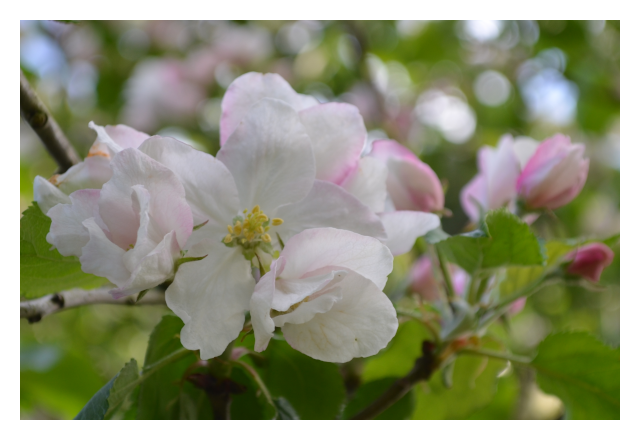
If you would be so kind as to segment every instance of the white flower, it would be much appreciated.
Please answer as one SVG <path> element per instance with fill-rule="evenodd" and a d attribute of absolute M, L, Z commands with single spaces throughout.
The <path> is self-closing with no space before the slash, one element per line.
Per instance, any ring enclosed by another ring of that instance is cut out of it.
<path fill-rule="evenodd" d="M 375 354 L 387 345 L 397 331 L 398 321 L 394 307 L 382 290 L 393 267 L 393 258 L 389 250 L 377 240 L 348 231 L 330 228 L 309 229 L 291 238 L 277 260 L 272 263 L 271 271 L 261 278 L 251 299 L 251 316 L 256 339 L 255 351 L 265 350 L 276 326 L 282 328 L 283 335 L 292 347 L 316 359 L 331 362 L 346 362 L 355 357 L 367 357 Z"/>
<path fill-rule="evenodd" d="M 156 286 L 173 276 L 175 260 L 179 257 L 193 229 L 193 218 L 181 183 L 172 171 L 134 148 L 121 151 L 111 160 L 112 178 L 100 189 L 82 189 L 69 194 L 71 204 L 59 204 L 50 209 L 47 214 L 53 221 L 46 240 L 55 246 L 63 256 L 80 256 L 82 271 L 105 277 L 119 287 L 110 291 L 116 297 L 130 295 Z M 154 137 L 154 142 L 160 143 L 168 141 Z"/>
<path fill-rule="evenodd" d="M 254 105 L 227 140 L 216 158 L 176 141 L 170 146 L 151 139 L 141 146 L 140 150 L 172 169 L 182 181 L 196 224 L 207 223 L 192 234 L 188 256 L 197 257 L 208 255 L 205 259 L 182 265 L 166 293 L 167 305 L 186 323 L 180 335 L 183 345 L 190 349 L 199 349 L 202 359 L 212 358 L 222 353 L 231 340 L 236 338 L 242 328 L 255 283 L 249 261 L 267 271 L 281 239 L 285 244 L 294 235 L 306 229 L 318 227 L 336 227 L 383 239 L 385 235 L 384 228 L 376 215 L 354 197 L 335 184 L 315 179 L 315 164 L 310 138 L 296 111 L 285 102 L 266 98 Z"/>
<path fill-rule="evenodd" d="M 45 214 L 54 206 L 60 203 L 70 204 L 69 194 L 80 189 L 99 189 L 111 178 L 112 172 L 109 164 L 112 156 L 123 149 L 128 148 L 136 148 L 150 136 L 123 125 L 100 127 L 91 122 L 88 126 L 98 133 L 96 140 L 90 149 L 86 159 L 70 168 L 63 174 L 52 176 L 49 180 L 37 175 L 34 181 L 34 199 Z"/>
<path fill-rule="evenodd" d="M 443 197 L 439 181 L 431 169 L 416 157 L 408 159 L 406 153 L 396 160 L 388 160 L 389 153 L 380 157 L 360 157 L 365 144 L 367 134 L 364 122 L 356 106 L 344 103 L 331 103 L 319 104 L 314 97 L 296 93 L 284 79 L 276 74 L 263 74 L 251 72 L 238 77 L 229 87 L 222 101 L 221 134 L 221 144 L 225 144 L 242 119 L 256 103 L 268 98 L 284 101 L 296 110 L 310 138 L 316 165 L 316 179 L 332 182 L 348 191 L 379 216 L 384 225 L 388 237 L 382 240 L 396 256 L 409 251 L 417 238 L 440 225 L 439 217 L 419 210 L 442 210 Z M 416 188 L 403 182 L 402 189 L 412 197 L 432 197 L 438 200 L 428 203 L 424 201 L 398 206 L 402 209 L 416 209 L 416 211 L 396 211 L 396 207 L 384 205 L 389 197 L 388 190 L 395 195 L 401 192 L 401 186 L 389 182 L 386 178 L 398 174 L 413 176 L 413 184 Z M 397 146 L 395 151 L 405 147 Z M 428 205 L 430 209 L 421 209 Z M 392 167 L 390 174 L 387 167 Z"/>

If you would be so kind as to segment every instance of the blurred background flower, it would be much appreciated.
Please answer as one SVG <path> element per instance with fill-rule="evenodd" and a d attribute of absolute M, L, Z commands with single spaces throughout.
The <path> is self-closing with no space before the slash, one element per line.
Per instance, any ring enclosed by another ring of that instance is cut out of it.
<path fill-rule="evenodd" d="M 612 21 L 298 21 L 290 22 L 120 21 L 64 23 L 52 21 L 21 21 L 21 68 L 80 154 L 85 157 L 96 136 L 87 126 L 91 119 L 100 125 L 123 123 L 146 133 L 171 136 L 211 153 L 218 152 L 221 98 L 228 84 L 247 71 L 277 72 L 299 92 L 312 95 L 321 101 L 350 102 L 358 107 L 368 128 L 367 153 L 373 140 L 390 138 L 400 142 L 430 166 L 444 184 L 446 208 L 453 213 L 442 221 L 445 232 L 460 233 L 470 222 L 460 204 L 459 191 L 477 174 L 476 153 L 483 145 L 495 146 L 503 134 L 542 140 L 560 132 L 585 146 L 585 157 L 592 159 L 585 187 L 573 202 L 537 219 L 533 227 L 542 238 L 584 236 L 602 239 L 619 232 L 620 204 L 619 106 L 620 102 L 620 23 Z M 70 418 L 131 357 L 142 360 L 149 332 L 166 309 L 158 305 L 141 310 L 115 306 L 91 306 L 54 315 L 34 325 L 21 321 L 21 418 Z M 608 286 L 594 293 L 581 286 L 551 287 L 530 299 L 509 325 L 513 350 L 528 350 L 554 329 L 585 329 L 614 345 L 619 344 L 619 251 L 599 279 Z M 31 204 L 35 175 L 51 176 L 57 167 L 28 125 L 21 120 L 21 212 Z M 386 290 L 391 296 L 404 286 L 417 252 L 397 258 Z"/>

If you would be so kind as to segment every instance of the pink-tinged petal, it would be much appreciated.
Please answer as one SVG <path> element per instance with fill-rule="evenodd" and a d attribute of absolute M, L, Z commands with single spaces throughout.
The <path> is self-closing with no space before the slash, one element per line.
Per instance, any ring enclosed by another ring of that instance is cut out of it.
<path fill-rule="evenodd" d="M 257 284 L 250 301 L 250 310 L 252 325 L 255 336 L 255 343 L 254 347 L 255 351 L 260 352 L 265 350 L 275 330 L 275 325 L 271 316 L 271 312 L 273 297 L 275 289 L 275 280 L 278 275 L 279 267 L 285 263 L 285 260 L 281 258 L 272 263 L 271 270 L 264 275 Z"/>
<path fill-rule="evenodd" d="M 143 185 L 151 196 L 150 207 L 152 222 L 149 229 L 149 234 L 158 243 L 169 232 L 175 229 L 178 242 L 183 247 L 191 234 L 193 227 L 193 220 L 190 209 L 185 199 L 184 189 L 176 175 L 168 168 L 136 149 L 125 149 L 115 156 L 111 164 L 114 174 L 112 179 L 102 187 L 100 202 L 100 216 L 110 231 L 113 242 L 125 250 L 135 244 L 140 221 L 138 212 L 134 209 L 131 197 L 133 185 Z"/>
<path fill-rule="evenodd" d="M 480 206 L 486 209 L 487 201 L 486 179 L 482 174 L 478 174 L 466 185 L 462 188 L 460 195 L 460 199 L 463 209 L 469 218 L 474 222 L 478 222 L 480 215 Z"/>
<path fill-rule="evenodd" d="M 299 113 L 301 120 L 304 125 L 311 140 L 316 164 L 316 179 L 323 180 L 338 184 L 342 182 L 352 169 L 356 168 L 365 143 L 367 134 L 364 122 L 357 108 L 351 104 L 341 103 L 326 103 L 309 108 Z"/>
<path fill-rule="evenodd" d="M 278 279 L 276 282 L 276 288 L 271 307 L 275 310 L 283 312 L 287 311 L 292 305 L 304 300 L 320 290 L 336 279 L 339 274 L 344 274 L 344 271 L 337 267 L 330 266 L 311 273 L 314 275 L 307 274 L 305 277 L 297 279 Z"/>
<path fill-rule="evenodd" d="M 386 184 L 388 172 L 385 163 L 371 156 L 367 156 L 360 159 L 358 164 L 340 185 L 343 188 L 376 213 L 384 211 L 385 204 L 385 200 L 387 196 L 387 189 Z"/>
<path fill-rule="evenodd" d="M 229 170 L 233 176 L 237 187 L 241 206 L 250 210 L 254 205 L 259 205 L 265 211 L 272 210 L 282 205 L 299 201 L 309 193 L 314 181 L 315 165 L 311 143 L 296 111 L 290 106 L 280 101 L 269 99 L 264 99 L 253 106 L 221 149 L 217 156 Z"/>
<path fill-rule="evenodd" d="M 515 301 L 509 306 L 508 313 L 513 316 L 521 312 L 524 308 L 525 307 L 527 298 L 523 297 Z"/>
<path fill-rule="evenodd" d="M 88 127 L 97 132 L 97 138 L 93 145 L 89 155 L 99 155 L 108 157 L 113 156 L 124 149 L 132 148 L 136 148 L 144 142 L 150 136 L 125 125 L 109 126 L 100 126 L 91 121 Z"/>
<path fill-rule="evenodd" d="M 382 241 L 390 250 L 394 256 L 400 255 L 410 251 L 414 244 L 417 238 L 440 226 L 440 220 L 438 216 L 434 214 L 414 211 L 394 211 L 396 212 L 381 213 L 380 217 L 387 233 L 387 239 Z"/>
<path fill-rule="evenodd" d="M 312 320 L 318 314 L 328 313 L 334 305 L 342 299 L 344 293 L 338 285 L 349 272 L 347 271 L 342 271 L 336 274 L 336 279 L 330 286 L 316 293 L 315 298 L 307 302 L 300 303 L 296 309 L 286 314 L 276 316 L 272 319 L 277 327 L 282 327 L 288 324 L 304 324 Z"/>
<path fill-rule="evenodd" d="M 185 190 L 186 197 L 193 214 L 194 224 L 198 225 L 208 221 L 206 225 L 193 234 L 201 236 L 210 234 L 223 237 L 226 233 L 226 226 L 241 209 L 236 186 L 232 175 L 222 162 L 211 155 L 197 150 L 190 146 L 171 138 L 155 136 L 141 144 L 139 150 L 172 170 L 179 178 Z"/>
<path fill-rule="evenodd" d="M 571 262 L 566 269 L 567 273 L 581 276 L 593 282 L 598 282 L 604 268 L 611 264 L 615 256 L 612 250 L 603 243 L 595 242 L 586 245 L 573 252 L 567 257 Z"/>
<path fill-rule="evenodd" d="M 102 156 L 92 156 L 87 158 L 82 162 L 73 166 L 63 174 L 56 177 L 56 184 L 61 191 L 68 194 L 80 189 L 99 189 L 112 177 L 112 171 L 110 167 L 110 158 Z"/>
<path fill-rule="evenodd" d="M 293 348 L 313 358 L 328 362 L 346 362 L 356 357 L 367 357 L 377 353 L 386 346 L 396 333 L 398 326 L 398 321 L 394 307 L 386 295 L 370 280 L 354 272 L 350 272 L 328 292 L 311 301 L 302 303 L 294 312 L 280 317 L 292 315 L 289 319 L 295 322 L 305 321 L 301 324 L 285 323 L 282 329 L 284 337 Z M 299 321 L 293 314 L 305 315 Z M 310 320 L 306 318 L 315 313 Z"/>
<path fill-rule="evenodd" d="M 67 204 L 71 203 L 68 195 L 64 193 L 49 181 L 40 176 L 36 176 L 33 187 L 34 199 L 43 213 L 47 214 L 50 209 L 58 204 Z"/>
<path fill-rule="evenodd" d="M 347 230 L 330 228 L 320 228 L 316 229 L 308 229 L 290 238 L 280 256 L 288 262 L 279 277 L 284 280 L 292 280 L 302 278 L 306 275 L 326 267 L 335 268 L 346 268 L 356 272 L 372 281 L 378 288 L 382 289 L 386 283 L 387 278 L 393 267 L 393 257 L 387 248 L 374 238 L 360 235 Z"/>
<path fill-rule="evenodd" d="M 429 166 L 421 161 L 415 154 L 395 141 L 387 140 L 378 140 L 373 143 L 372 147 L 371 156 L 385 161 L 389 170 L 387 181 L 387 190 L 396 209 L 401 210 L 410 210 L 430 212 L 441 211 L 444 207 L 444 193 L 440 182 L 437 176 Z"/>
<path fill-rule="evenodd" d="M 555 209 L 568 203 L 580 193 L 587 177 L 589 165 L 589 160 L 584 158 L 584 146 L 580 144 L 572 144 L 568 137 L 561 135 L 556 135 L 541 143 L 523 170 L 517 182 L 518 193 L 530 208 L 542 208 Z"/>
<path fill-rule="evenodd" d="M 88 243 L 82 249 L 82 254 L 80 258 L 81 267 L 84 272 L 107 278 L 113 283 L 117 285 L 122 285 L 128 280 L 131 274 L 124 265 L 123 258 L 125 251 L 109 240 L 100 226 L 96 223 L 95 218 L 89 218 L 82 223 L 85 228 L 89 231 L 90 238 Z"/>
<path fill-rule="evenodd" d="M 46 238 L 48 242 L 56 247 L 62 256 L 82 256 L 82 248 L 89 242 L 89 232 L 83 225 L 83 221 L 89 218 L 98 216 L 98 202 L 100 194 L 100 190 L 94 189 L 78 190 L 69 196 L 71 204 L 59 204 L 50 209 L 47 215 L 52 219 L 51 228 Z"/>
<path fill-rule="evenodd" d="M 297 94 L 283 78 L 276 74 L 268 73 L 266 74 L 251 72 L 243 75 L 234 80 L 225 93 L 222 102 L 222 112 L 220 126 L 221 145 L 225 144 L 232 133 L 249 111 L 252 106 L 264 98 L 271 98 L 283 101 L 298 111 L 318 104 L 317 100 L 313 97 Z"/>
<path fill-rule="evenodd" d="M 158 241 L 154 240 L 150 235 L 151 224 L 150 211 L 151 194 L 141 185 L 134 185 L 132 188 L 133 192 L 131 196 L 133 209 L 138 215 L 140 220 L 135 246 L 126 252 L 123 261 L 128 270 L 133 273 L 139 265 L 142 259 L 150 253 L 158 245 Z"/>
<path fill-rule="evenodd" d="M 240 247 L 228 248 L 218 241 L 204 240 L 194 246 L 187 256 L 194 257 L 209 255 L 202 260 L 185 263 L 180 266 L 173 282 L 166 292 L 167 305 L 186 323 L 181 332 L 181 342 L 187 349 L 200 350 L 201 359 L 208 359 L 221 355 L 231 341 L 236 339 L 244 325 L 245 313 L 248 309 L 255 282 L 251 274 L 250 265 L 245 259 Z"/>
<path fill-rule="evenodd" d="M 415 262 L 410 272 L 411 286 L 411 291 L 418 293 L 427 301 L 434 302 L 441 299 L 439 291 L 440 288 L 437 280 L 434 275 L 431 261 L 428 256 L 423 256 Z"/>
<path fill-rule="evenodd" d="M 523 136 L 519 136 L 514 139 L 513 144 L 513 149 L 518 159 L 519 164 L 521 169 L 525 169 L 524 168 L 529 160 L 534 154 L 540 142 L 536 140 L 529 137 Z"/>
<path fill-rule="evenodd" d="M 284 224 L 272 229 L 273 234 L 277 232 L 285 242 L 295 235 L 307 229 L 314 228 L 333 227 L 355 232 L 359 234 L 382 239 L 387 238 L 384 228 L 378 217 L 362 203 L 343 189 L 332 183 L 316 180 L 311 190 L 304 199 L 299 202 L 280 207 L 273 216 L 284 219 Z"/>
<path fill-rule="evenodd" d="M 496 150 L 485 147 L 483 150 L 492 152 L 487 158 L 487 163 L 485 167 L 485 174 L 487 189 L 487 197 L 488 209 L 495 209 L 509 204 L 516 196 L 516 184 L 520 171 L 520 165 L 513 148 L 513 138 L 509 135 L 502 137 Z"/>
<path fill-rule="evenodd" d="M 144 290 L 152 288 L 166 281 L 173 273 L 175 259 L 180 256 L 180 247 L 176 239 L 176 232 L 171 230 L 155 248 L 141 259 L 136 267 L 132 272 L 130 277 L 123 285 L 116 289 L 109 291 L 115 299 L 138 293 Z"/>

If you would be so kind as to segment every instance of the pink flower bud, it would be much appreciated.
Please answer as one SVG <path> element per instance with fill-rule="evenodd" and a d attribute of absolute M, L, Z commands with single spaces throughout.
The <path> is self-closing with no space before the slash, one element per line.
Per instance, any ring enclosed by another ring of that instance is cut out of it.
<path fill-rule="evenodd" d="M 418 293 L 427 301 L 435 301 L 441 298 L 437 290 L 441 288 L 436 277 L 434 277 L 432 265 L 430 258 L 425 255 L 416 261 L 410 272 L 411 286 L 412 291 Z M 456 295 L 462 295 L 468 278 L 465 272 L 455 266 L 449 265 L 453 284 Z"/>
<path fill-rule="evenodd" d="M 444 210 L 444 193 L 440 182 L 434 171 L 411 151 L 397 142 L 389 140 L 378 140 L 373 143 L 370 155 L 386 163 L 388 168 L 387 191 L 396 210 L 406 210 L 430 212 L 436 212 Z"/>
<path fill-rule="evenodd" d="M 578 275 L 594 282 L 598 282 L 604 268 L 610 265 L 614 257 L 613 251 L 603 243 L 595 242 L 582 247 L 575 252 L 571 253 L 567 258 L 572 262 L 566 267 L 566 272 L 570 274 Z"/>
<path fill-rule="evenodd" d="M 496 149 L 486 146 L 479 150 L 477 157 L 479 173 L 463 188 L 460 195 L 462 207 L 470 219 L 475 222 L 479 222 L 480 212 L 480 207 L 485 211 L 496 209 L 506 206 L 511 208 L 515 207 L 516 189 L 516 182 L 520 171 L 520 167 L 514 147 L 514 138 L 510 135 L 505 135 L 500 140 Z"/>
<path fill-rule="evenodd" d="M 525 307 L 527 298 L 523 297 L 524 298 L 520 298 L 515 301 L 510 305 L 508 310 L 508 314 L 512 316 L 517 314 L 521 312 L 524 308 Z"/>
<path fill-rule="evenodd" d="M 543 141 L 526 163 L 517 181 L 517 188 L 518 194 L 525 202 L 529 208 L 542 208 L 555 209 L 565 205 L 575 198 L 583 188 L 587 177 L 589 166 L 589 159 L 584 158 L 584 144 L 572 144 L 569 137 L 560 134 L 556 135 Z"/>

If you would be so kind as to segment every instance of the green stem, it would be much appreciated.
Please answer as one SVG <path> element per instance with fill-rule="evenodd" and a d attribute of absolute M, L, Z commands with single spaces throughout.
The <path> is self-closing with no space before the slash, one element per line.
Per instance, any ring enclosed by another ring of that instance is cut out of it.
<path fill-rule="evenodd" d="M 161 368 L 178 360 L 186 356 L 193 351 L 182 348 L 167 356 L 148 366 L 143 368 L 142 373 L 139 380 L 141 382 L 147 378 Z"/>
<path fill-rule="evenodd" d="M 455 297 L 455 292 L 453 286 L 452 279 L 447 265 L 447 261 L 440 249 L 436 245 L 435 247 L 440 267 L 446 286 L 447 296 L 450 301 Z"/>
<path fill-rule="evenodd" d="M 275 405 L 268 389 L 257 372 L 248 364 L 241 361 L 228 361 L 233 365 L 235 365 L 243 369 L 248 372 L 265 396 L 267 402 L 275 408 Z"/>
<path fill-rule="evenodd" d="M 553 278 L 541 277 L 512 294 L 502 299 L 494 308 L 498 309 L 502 308 L 523 297 L 526 297 L 531 295 L 540 289 L 556 283 L 561 280 L 557 278 Z"/>
<path fill-rule="evenodd" d="M 462 354 L 466 354 L 478 356 L 489 357 L 502 360 L 506 360 L 515 363 L 523 365 L 530 365 L 531 359 L 522 356 L 514 355 L 509 353 L 499 352 L 491 350 L 483 349 L 461 349 L 458 353 Z"/>
<path fill-rule="evenodd" d="M 471 292 L 473 292 L 468 301 L 471 305 L 475 304 L 482 296 L 482 295 L 486 289 L 487 286 L 489 281 L 489 277 L 485 277 L 481 279 L 477 289 Z"/>

